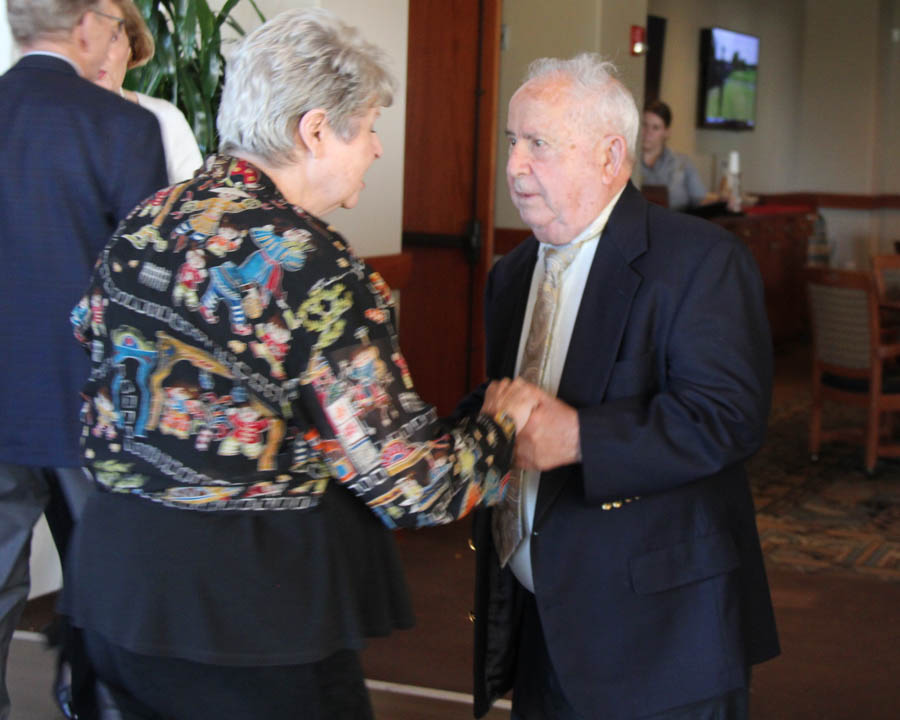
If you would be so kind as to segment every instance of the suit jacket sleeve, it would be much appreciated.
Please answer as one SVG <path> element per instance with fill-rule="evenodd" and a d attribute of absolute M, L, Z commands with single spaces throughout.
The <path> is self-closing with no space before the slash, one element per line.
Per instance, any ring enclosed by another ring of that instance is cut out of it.
<path fill-rule="evenodd" d="M 619 355 L 600 403 L 578 408 L 586 500 L 595 502 L 659 492 L 715 474 L 749 457 L 762 444 L 770 402 L 772 368 L 771 343 L 758 267 L 746 247 L 732 240 L 711 243 L 675 297 L 662 301 L 652 291 L 633 305 L 621 351 L 632 355 Z"/>

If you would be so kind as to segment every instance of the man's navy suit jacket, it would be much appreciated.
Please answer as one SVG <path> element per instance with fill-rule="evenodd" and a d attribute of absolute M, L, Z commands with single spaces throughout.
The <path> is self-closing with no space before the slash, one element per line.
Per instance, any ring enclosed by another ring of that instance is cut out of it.
<path fill-rule="evenodd" d="M 73 337 L 68 315 L 85 290 L 95 261 L 120 220 L 141 200 L 168 183 L 158 122 L 151 113 L 79 77 L 72 65 L 57 57 L 28 54 L 0 78 L 0 152 L 5 168 L 0 188 L 0 265 L 4 270 L 0 291 L 0 463 L 40 466 L 81 466 L 78 447 L 80 391 L 89 373 L 88 358 Z"/>
<path fill-rule="evenodd" d="M 632 719 L 721 694 L 745 685 L 749 666 L 780 652 L 744 462 L 762 444 L 770 402 L 772 364 L 771 343 L 759 271 L 746 246 L 716 225 L 650 205 L 629 182 L 619 200 L 600 239 L 580 305 L 557 396 L 579 411 L 582 462 L 542 473 L 531 542 L 536 600 L 550 655 L 566 696 L 583 718 Z M 478 559 L 476 587 L 475 694 L 477 716 L 512 686 L 520 589 L 508 568 L 500 570 L 490 531 L 490 509 L 475 514 L 475 537 Z M 512 377 L 538 244 L 530 237 L 496 264 L 489 278 L 486 303 L 488 377 Z M 480 406 L 477 392 L 470 400 L 469 411 Z"/>

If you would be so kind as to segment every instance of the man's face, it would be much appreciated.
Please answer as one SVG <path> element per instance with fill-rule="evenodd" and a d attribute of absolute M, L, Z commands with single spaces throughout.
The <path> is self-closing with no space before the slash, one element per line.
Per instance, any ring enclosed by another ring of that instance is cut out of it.
<path fill-rule="evenodd" d="M 589 132 L 578 98 L 573 94 L 570 82 L 564 79 L 539 79 L 528 83 L 518 90 L 510 101 L 507 134 L 509 149 L 507 180 L 512 200 L 523 220 L 532 230 L 539 241 L 559 245 L 569 243 L 596 218 L 608 200 L 600 176 L 602 132 Z"/>

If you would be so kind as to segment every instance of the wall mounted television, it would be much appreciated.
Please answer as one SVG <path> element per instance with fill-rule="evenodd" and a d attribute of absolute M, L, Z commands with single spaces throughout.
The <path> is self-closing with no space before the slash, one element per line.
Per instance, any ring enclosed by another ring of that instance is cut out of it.
<path fill-rule="evenodd" d="M 700 72 L 698 96 L 697 127 L 702 128 L 740 130 L 750 130 L 755 127 L 759 37 L 716 27 L 701 29 L 700 46 Z"/>

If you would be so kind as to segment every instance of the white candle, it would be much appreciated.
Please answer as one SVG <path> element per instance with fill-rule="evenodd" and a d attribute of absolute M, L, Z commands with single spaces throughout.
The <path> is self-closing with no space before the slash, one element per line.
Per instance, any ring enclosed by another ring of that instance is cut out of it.
<path fill-rule="evenodd" d="M 730 151 L 729 156 L 728 171 L 733 174 L 738 174 L 740 171 L 740 164 L 739 155 L 738 151 Z"/>

